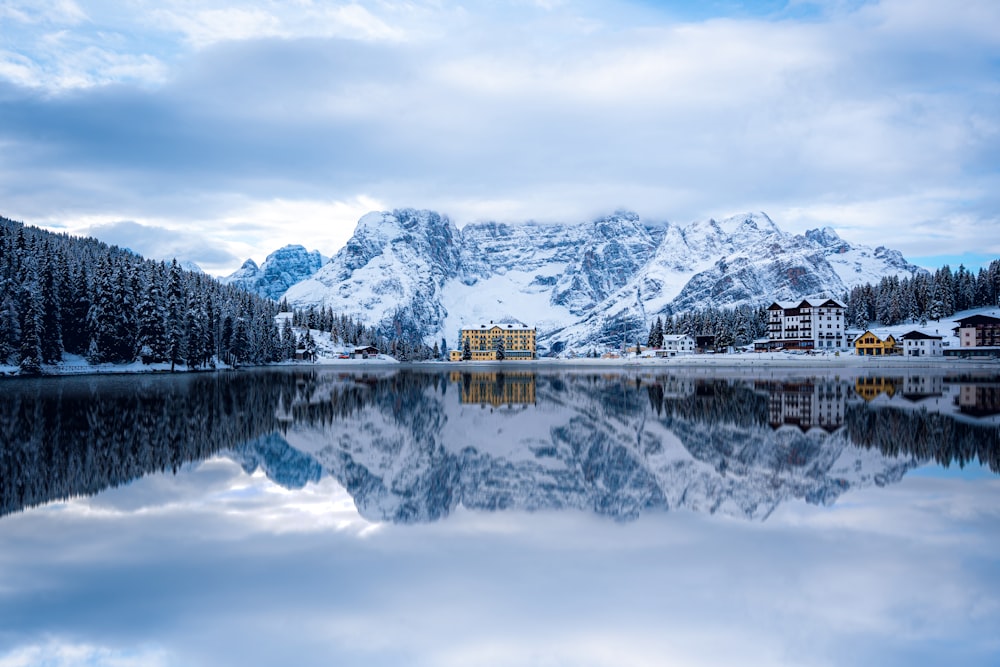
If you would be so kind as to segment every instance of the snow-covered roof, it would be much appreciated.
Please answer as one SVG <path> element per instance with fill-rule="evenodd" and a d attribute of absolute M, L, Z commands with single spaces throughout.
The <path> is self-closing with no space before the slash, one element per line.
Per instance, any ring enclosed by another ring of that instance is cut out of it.
<path fill-rule="evenodd" d="M 687 339 L 693 340 L 693 338 L 686 334 L 670 334 L 668 335 L 664 335 L 663 338 L 664 341 L 678 341 L 682 340 Z"/>
<path fill-rule="evenodd" d="M 899 337 L 901 340 L 926 340 L 931 339 L 942 340 L 944 336 L 931 334 L 916 330 L 913 330 Z"/>
<path fill-rule="evenodd" d="M 816 308 L 830 305 L 841 308 L 845 308 L 845 306 L 837 300 L 829 298 L 819 299 L 803 299 L 796 301 L 775 301 L 768 309 L 772 309 L 777 306 L 785 310 L 799 308 L 804 306 Z"/>

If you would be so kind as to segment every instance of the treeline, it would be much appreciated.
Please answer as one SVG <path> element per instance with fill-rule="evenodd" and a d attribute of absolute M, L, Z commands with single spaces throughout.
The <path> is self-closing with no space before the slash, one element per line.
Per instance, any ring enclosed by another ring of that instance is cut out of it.
<path fill-rule="evenodd" d="M 347 315 L 334 315 L 331 309 L 298 310 L 279 328 L 275 316 L 289 307 L 223 283 L 205 274 L 184 270 L 177 264 L 147 260 L 127 250 L 92 239 L 53 233 L 0 217 L 0 365 L 17 365 L 23 375 L 38 374 L 44 365 L 60 363 L 66 354 L 83 356 L 92 363 L 167 363 L 192 369 L 212 368 L 218 365 L 266 364 L 295 358 L 298 350 L 314 354 L 318 348 L 309 328 L 327 332 L 335 345 L 371 345 L 400 359 L 425 359 L 438 353 L 424 344 L 405 309 L 380 327 L 367 326 Z"/>
<path fill-rule="evenodd" d="M 401 361 L 436 359 L 447 353 L 446 341 L 442 339 L 440 347 L 436 341 L 432 347 L 425 344 L 421 332 L 408 309 L 398 309 L 390 319 L 378 325 L 367 325 L 346 314 L 336 314 L 331 307 L 292 309 L 284 299 L 280 305 L 282 312 L 293 312 L 291 323 L 295 326 L 327 333 L 332 344 L 348 346 L 374 346 L 380 353 L 390 355 Z"/>
<path fill-rule="evenodd" d="M 662 348 L 665 335 L 687 334 L 693 337 L 701 335 L 715 335 L 715 346 L 721 349 L 731 346 L 740 346 L 750 344 L 756 339 L 767 335 L 767 309 L 743 305 L 732 309 L 719 309 L 713 308 L 686 312 L 664 318 L 660 316 L 651 324 L 646 343 L 649 348 Z"/>
<path fill-rule="evenodd" d="M 911 278 L 883 277 L 877 285 L 868 284 L 851 289 L 845 298 L 845 322 L 848 327 L 864 330 L 877 323 L 884 326 L 915 322 L 937 321 L 961 311 L 979 307 L 998 305 L 1000 298 L 1000 260 L 994 260 L 988 266 L 974 273 L 961 266 L 954 272 L 947 265 L 932 273 L 920 274 Z"/>
<path fill-rule="evenodd" d="M 93 363 L 167 362 L 192 368 L 212 367 L 219 361 L 229 364 L 273 362 L 282 357 L 279 333 L 275 325 L 277 303 L 220 283 L 204 274 L 183 270 L 176 264 L 147 260 L 127 250 L 91 239 L 55 234 L 0 217 L 0 363 L 18 365 L 22 374 L 39 373 L 43 364 L 57 364 L 67 354 L 84 356 Z"/>

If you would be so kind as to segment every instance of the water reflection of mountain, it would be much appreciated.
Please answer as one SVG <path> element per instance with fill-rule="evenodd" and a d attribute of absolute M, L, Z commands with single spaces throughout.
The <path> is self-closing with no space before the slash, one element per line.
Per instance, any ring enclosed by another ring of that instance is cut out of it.
<path fill-rule="evenodd" d="M 5 383 L 0 415 L 0 512 L 7 513 L 46 501 L 99 491 L 154 471 L 167 471 L 224 451 L 248 471 L 261 468 L 278 484 L 297 489 L 327 473 L 349 490 L 362 514 L 370 519 L 408 522 L 439 519 L 460 506 L 484 510 L 577 508 L 619 518 L 632 518 L 645 511 L 682 508 L 762 519 L 789 498 L 829 504 L 849 488 L 892 483 L 923 460 L 963 463 L 977 458 L 999 471 L 998 426 L 982 408 L 976 418 L 962 406 L 972 399 L 991 406 L 993 384 L 935 380 L 862 401 L 855 382 L 820 379 L 749 381 L 740 379 L 574 373 L 448 374 L 429 372 L 342 374 L 320 371 L 265 371 L 175 377 L 46 379 Z M 902 388 L 905 378 L 889 382 Z"/>

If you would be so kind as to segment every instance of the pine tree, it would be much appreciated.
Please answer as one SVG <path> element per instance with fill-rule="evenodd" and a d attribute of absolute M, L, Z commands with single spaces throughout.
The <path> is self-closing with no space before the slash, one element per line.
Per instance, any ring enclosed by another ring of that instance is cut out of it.
<path fill-rule="evenodd" d="M 24 309 L 21 320 L 20 363 L 20 373 L 24 375 L 33 375 L 41 372 L 42 356 L 42 307 L 40 295 L 35 284 L 30 283 L 23 288 L 22 301 Z"/>
<path fill-rule="evenodd" d="M 497 337 L 496 350 L 496 360 L 501 361 L 505 359 L 505 347 L 504 338 L 502 334 Z"/>
<path fill-rule="evenodd" d="M 47 364 L 53 364 L 62 360 L 63 348 L 61 304 L 60 298 L 61 286 L 59 276 L 52 262 L 58 259 L 47 254 L 43 259 L 41 278 L 42 332 L 41 347 L 42 361 Z M 52 249 L 46 248 L 45 253 L 51 253 Z"/>
<path fill-rule="evenodd" d="M 285 359 L 294 359 L 297 348 L 297 340 L 295 336 L 290 318 L 285 318 L 282 323 L 281 336 L 282 357 Z"/>
<path fill-rule="evenodd" d="M 462 360 L 468 361 L 472 359 L 472 355 L 470 343 L 470 338 L 465 338 L 463 342 L 463 347 Z"/>
<path fill-rule="evenodd" d="M 167 311 L 166 324 L 167 332 L 167 353 L 171 366 L 171 372 L 175 370 L 176 365 L 184 362 L 185 336 L 183 314 L 184 294 L 182 282 L 181 270 L 175 258 L 171 264 L 168 276 Z"/>

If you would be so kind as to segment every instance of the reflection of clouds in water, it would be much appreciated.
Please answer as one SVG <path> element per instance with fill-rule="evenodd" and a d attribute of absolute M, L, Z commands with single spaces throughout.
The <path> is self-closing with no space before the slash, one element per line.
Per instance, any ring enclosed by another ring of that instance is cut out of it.
<path fill-rule="evenodd" d="M 87 647 L 82 660 L 50 664 L 134 665 L 221 665 L 301 664 L 432 665 L 572 664 L 577 665 L 712 665 L 945 664 L 959 647 L 965 664 L 988 664 L 1000 654 L 993 631 L 999 619 L 996 555 L 988 546 L 1000 525 L 1000 484 L 993 480 L 907 478 L 890 488 L 861 490 L 831 508 L 789 502 L 763 524 L 683 511 L 645 515 L 625 525 L 582 512 L 454 512 L 447 520 L 415 526 L 385 524 L 372 534 L 341 487 L 328 477 L 290 492 L 217 456 L 174 475 L 155 475 L 89 500 L 79 499 L 6 517 L 0 539 L 0 617 L 14 620 L 0 632 L 0 665 L 21 667 L 20 655 L 48 657 Z"/>
<path fill-rule="evenodd" d="M 355 533 L 367 534 L 374 525 L 359 516 L 350 495 L 334 480 L 328 477 L 297 490 L 289 490 L 268 480 L 264 472 L 259 470 L 247 476 L 235 462 L 223 456 L 217 456 L 196 464 L 189 464 L 182 474 L 147 476 L 125 487 L 110 490 L 97 496 L 79 498 L 60 504 L 51 505 L 48 509 L 76 517 L 100 516 L 125 520 L 146 520 L 155 514 L 174 519 L 212 517 L 210 521 L 221 524 L 235 535 L 262 532 L 279 533 L 353 529 Z"/>

